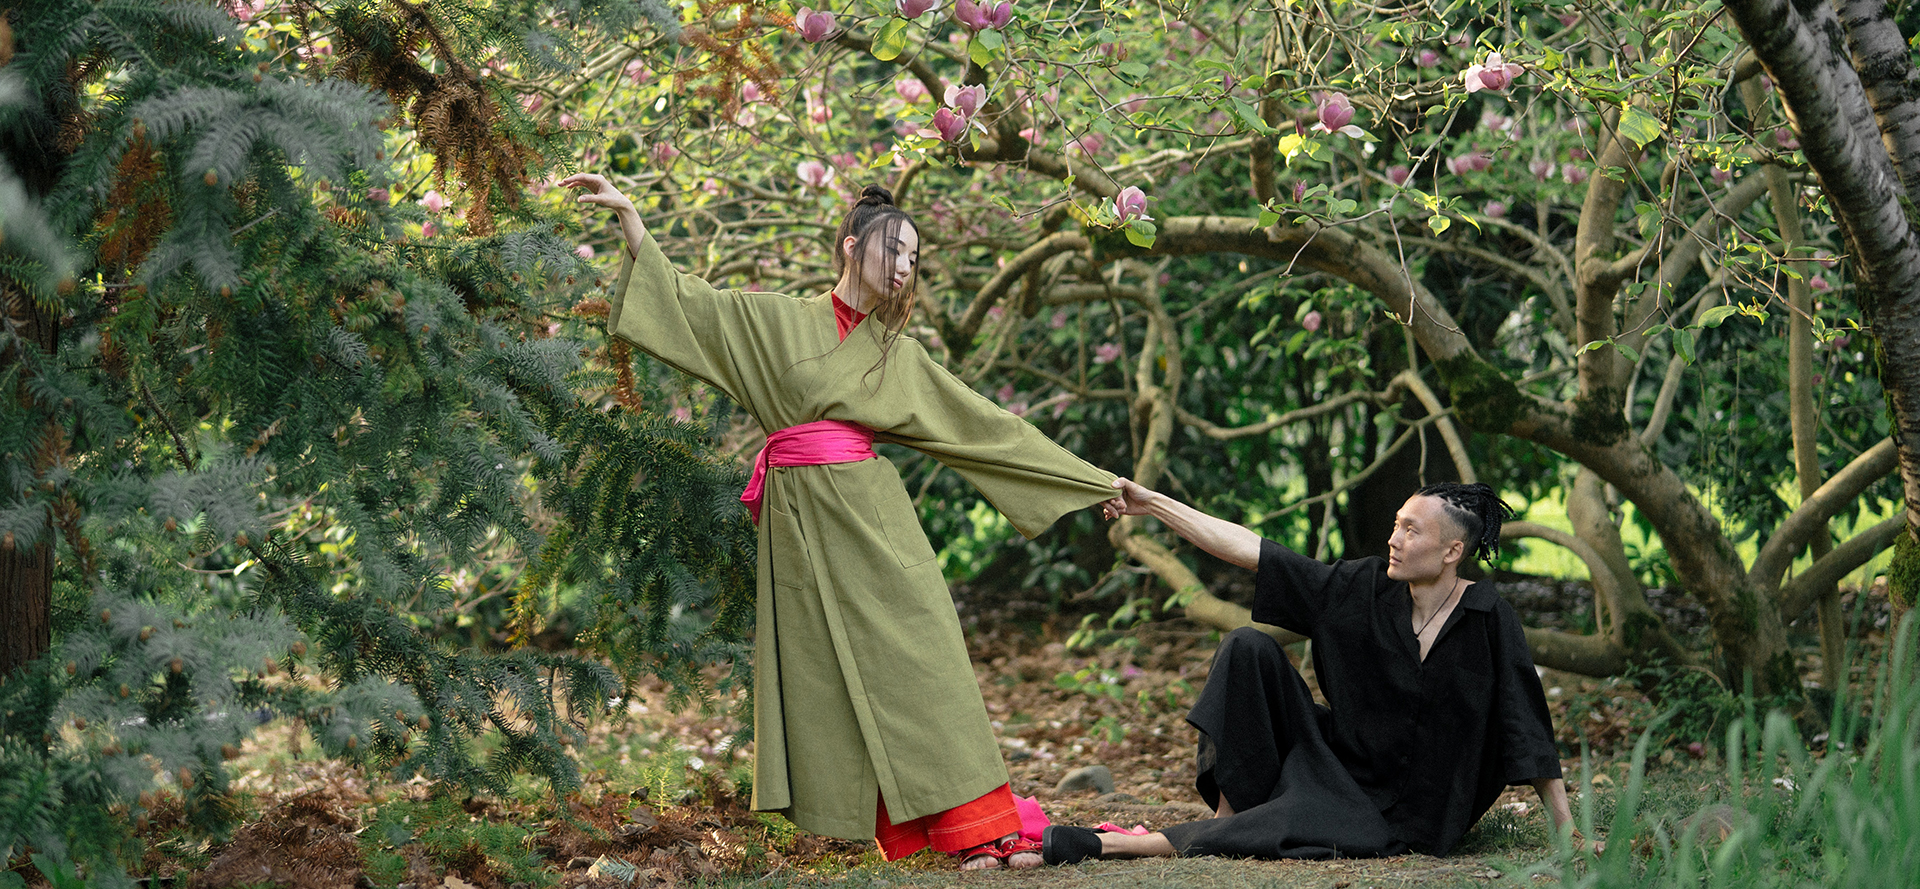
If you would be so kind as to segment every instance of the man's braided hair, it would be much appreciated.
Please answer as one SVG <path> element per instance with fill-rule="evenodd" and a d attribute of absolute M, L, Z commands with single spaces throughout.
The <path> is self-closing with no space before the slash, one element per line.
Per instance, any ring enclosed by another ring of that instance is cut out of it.
<path fill-rule="evenodd" d="M 1511 508 L 1500 499 L 1492 488 L 1484 483 L 1464 484 L 1453 482 L 1428 484 L 1417 491 L 1415 496 L 1434 496 L 1442 501 L 1447 516 L 1462 529 L 1462 539 L 1467 545 L 1466 561 L 1477 557 L 1490 560 L 1499 554 L 1501 524 L 1513 515 Z"/>

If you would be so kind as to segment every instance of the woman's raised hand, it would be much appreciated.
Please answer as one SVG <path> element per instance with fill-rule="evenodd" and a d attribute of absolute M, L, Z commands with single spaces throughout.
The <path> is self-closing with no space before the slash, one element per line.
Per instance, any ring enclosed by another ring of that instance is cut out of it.
<path fill-rule="evenodd" d="M 560 180 L 557 185 L 582 191 L 575 200 L 580 203 L 598 205 L 615 211 L 625 240 L 628 258 L 636 258 L 645 233 L 645 227 L 633 202 L 604 176 L 594 173 L 577 173 Z"/>
<path fill-rule="evenodd" d="M 579 189 L 583 192 L 576 198 L 577 202 L 599 205 L 617 211 L 635 209 L 635 205 L 606 177 L 595 173 L 577 173 L 560 180 L 557 184 L 561 187 Z"/>

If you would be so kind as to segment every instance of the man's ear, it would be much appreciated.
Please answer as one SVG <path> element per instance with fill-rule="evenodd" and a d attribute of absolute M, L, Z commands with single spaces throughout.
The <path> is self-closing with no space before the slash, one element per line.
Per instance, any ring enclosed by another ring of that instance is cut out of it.
<path fill-rule="evenodd" d="M 1443 557 L 1443 562 L 1452 565 L 1457 565 L 1464 559 L 1466 547 L 1465 541 L 1456 539 L 1450 543 L 1449 547 Z"/>

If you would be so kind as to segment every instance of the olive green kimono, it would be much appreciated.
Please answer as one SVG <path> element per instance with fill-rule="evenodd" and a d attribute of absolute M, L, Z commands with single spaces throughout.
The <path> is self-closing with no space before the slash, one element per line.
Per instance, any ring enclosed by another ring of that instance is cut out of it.
<path fill-rule="evenodd" d="M 851 840 L 874 836 L 877 791 L 897 824 L 980 798 L 1009 779 L 969 662 L 953 600 L 896 469 L 885 457 L 860 462 L 770 469 L 758 534 L 754 809 L 781 812 L 807 831 Z M 881 356 L 881 324 L 869 318 L 839 341 L 830 295 L 802 298 L 719 289 L 674 269 L 649 233 L 620 273 L 609 323 L 614 335 L 726 393 L 770 431 L 819 420 L 851 421 L 873 430 L 877 439 L 920 450 L 962 474 L 1024 535 L 1034 537 L 1064 513 L 1109 499 L 1113 476 L 1080 460 L 948 373 L 910 336 L 895 338 L 884 367 L 867 374 Z"/>

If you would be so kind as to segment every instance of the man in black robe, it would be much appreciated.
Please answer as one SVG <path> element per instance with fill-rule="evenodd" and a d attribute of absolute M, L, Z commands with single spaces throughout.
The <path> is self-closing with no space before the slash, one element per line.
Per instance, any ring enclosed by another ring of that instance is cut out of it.
<path fill-rule="evenodd" d="M 1047 829 L 1043 854 L 1049 863 L 1176 854 L 1282 858 L 1326 858 L 1450 852 L 1507 785 L 1533 784 L 1557 831 L 1569 827 L 1571 818 L 1550 718 L 1518 616 L 1490 587 L 1468 582 L 1456 572 L 1464 559 L 1495 554 L 1507 508 L 1487 485 L 1431 484 L 1407 500 L 1397 514 L 1388 557 L 1321 563 L 1122 478 L 1108 514 L 1151 515 L 1214 556 L 1257 572 L 1252 619 L 1307 635 L 1326 707 L 1318 705 L 1276 641 L 1255 629 L 1241 628 L 1223 640 L 1205 688 L 1187 720 L 1201 732 L 1196 787 L 1217 816 L 1141 836 L 1057 825 Z"/>

